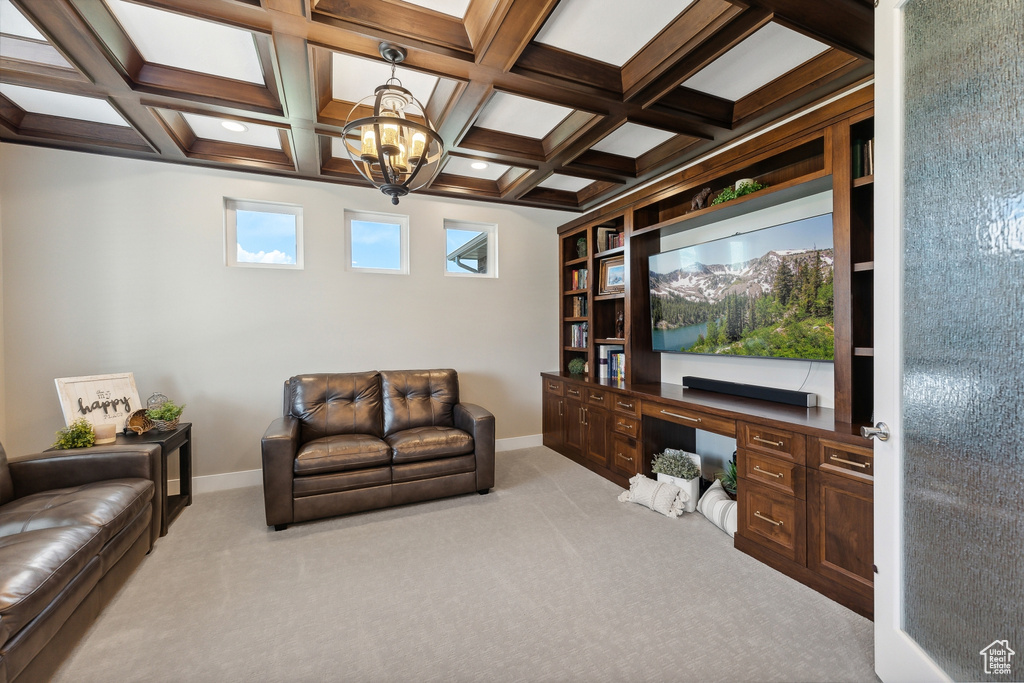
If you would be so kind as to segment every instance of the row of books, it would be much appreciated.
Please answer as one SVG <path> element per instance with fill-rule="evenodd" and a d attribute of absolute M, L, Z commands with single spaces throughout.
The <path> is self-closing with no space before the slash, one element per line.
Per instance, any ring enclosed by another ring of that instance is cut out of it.
<path fill-rule="evenodd" d="M 588 344 L 588 322 L 571 323 L 570 330 L 570 341 L 569 345 L 575 348 L 585 348 Z"/>
<path fill-rule="evenodd" d="M 852 154 L 853 170 L 853 178 L 858 178 L 873 175 L 874 170 L 873 147 L 874 138 L 866 140 L 859 139 L 853 140 Z"/>
<path fill-rule="evenodd" d="M 621 345 L 598 345 L 597 350 L 598 374 L 598 379 L 611 379 L 621 381 L 625 380 L 625 360 L 624 347 Z"/>
<path fill-rule="evenodd" d="M 614 228 L 599 227 L 597 230 L 597 251 L 601 252 L 623 246 L 624 244 L 624 233 Z"/>
<path fill-rule="evenodd" d="M 572 298 L 571 317 L 586 317 L 588 314 L 587 296 L 575 296 Z"/>
<path fill-rule="evenodd" d="M 588 269 L 583 268 L 581 269 L 576 269 L 572 271 L 572 285 L 571 289 L 574 290 L 588 289 Z"/>

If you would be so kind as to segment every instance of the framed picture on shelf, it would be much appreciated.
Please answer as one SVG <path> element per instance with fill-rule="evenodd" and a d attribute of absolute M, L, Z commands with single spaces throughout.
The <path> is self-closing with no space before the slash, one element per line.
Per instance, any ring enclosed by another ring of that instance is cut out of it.
<path fill-rule="evenodd" d="M 64 418 L 67 425 L 77 418 L 85 418 L 91 425 L 113 424 L 117 430 L 123 428 L 125 419 L 134 411 L 142 407 L 135 383 L 133 373 L 120 373 L 116 374 L 60 378 L 55 379 Z"/>
<path fill-rule="evenodd" d="M 609 258 L 601 261 L 599 292 L 600 295 L 620 293 L 624 292 L 625 288 L 625 274 L 624 257 L 618 256 L 613 258 Z"/>

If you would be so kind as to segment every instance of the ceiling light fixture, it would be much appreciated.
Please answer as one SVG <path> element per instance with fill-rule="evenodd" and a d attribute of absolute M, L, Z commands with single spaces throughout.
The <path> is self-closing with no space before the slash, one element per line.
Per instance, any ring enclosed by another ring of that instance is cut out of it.
<path fill-rule="evenodd" d="M 478 170 L 482 170 L 488 168 L 488 164 L 485 162 L 478 161 L 471 163 L 471 168 Z"/>
<path fill-rule="evenodd" d="M 430 122 L 424 107 L 401 83 L 395 75 L 396 65 L 404 60 L 407 53 L 403 48 L 385 42 L 379 45 L 379 54 L 391 64 L 391 77 L 372 94 L 355 104 L 349 114 L 342 132 L 342 138 L 349 158 L 363 177 L 391 198 L 392 204 L 398 204 L 400 198 L 427 185 L 436 175 L 444 149 L 444 143 Z M 373 116 L 352 119 L 360 109 L 370 107 L 372 102 Z M 424 121 L 413 120 L 410 115 Z"/>
<path fill-rule="evenodd" d="M 229 131 L 236 132 L 244 132 L 248 130 L 247 126 L 241 123 L 234 121 L 222 121 L 221 124 L 222 127 Z"/>

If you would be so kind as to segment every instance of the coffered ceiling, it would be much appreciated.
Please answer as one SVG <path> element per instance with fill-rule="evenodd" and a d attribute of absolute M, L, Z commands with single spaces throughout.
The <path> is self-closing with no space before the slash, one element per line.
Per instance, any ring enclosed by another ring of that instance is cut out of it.
<path fill-rule="evenodd" d="M 869 76 L 872 70 L 872 12 L 870 0 L 321 0 L 0 0 L 0 140 L 352 184 L 365 184 L 345 154 L 340 134 L 353 106 L 387 78 L 391 69 L 377 52 L 382 39 L 409 50 L 397 76 L 424 105 L 448 148 L 440 173 L 424 193 L 583 211 L 758 127 Z"/>

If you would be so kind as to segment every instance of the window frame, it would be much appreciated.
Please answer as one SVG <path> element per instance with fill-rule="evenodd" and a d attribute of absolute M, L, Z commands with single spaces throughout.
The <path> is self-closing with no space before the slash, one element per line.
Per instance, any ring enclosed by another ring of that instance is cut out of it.
<path fill-rule="evenodd" d="M 498 279 L 498 224 L 472 221 L 460 219 L 450 219 L 446 218 L 443 220 L 444 238 L 443 242 L 444 254 L 442 269 L 445 276 L 494 279 Z M 458 272 L 452 272 L 448 270 L 447 232 L 449 229 L 487 233 L 487 258 L 488 268 L 486 273 Z"/>
<path fill-rule="evenodd" d="M 260 200 L 249 200 L 224 197 L 224 231 L 225 265 L 229 267 L 298 270 L 304 270 L 303 241 L 303 207 L 300 205 Z M 240 262 L 237 258 L 238 241 L 237 230 L 237 214 L 238 210 L 247 211 L 291 215 L 295 216 L 295 244 L 296 250 L 295 263 L 290 264 Z"/>
<path fill-rule="evenodd" d="M 345 209 L 344 214 L 345 238 L 345 270 L 352 272 L 397 275 L 410 275 L 409 240 L 409 216 L 402 214 L 391 214 L 382 212 Z M 398 224 L 400 229 L 400 269 L 395 269 L 362 267 L 353 265 L 352 242 L 352 220 L 367 222 L 390 224 Z"/>

